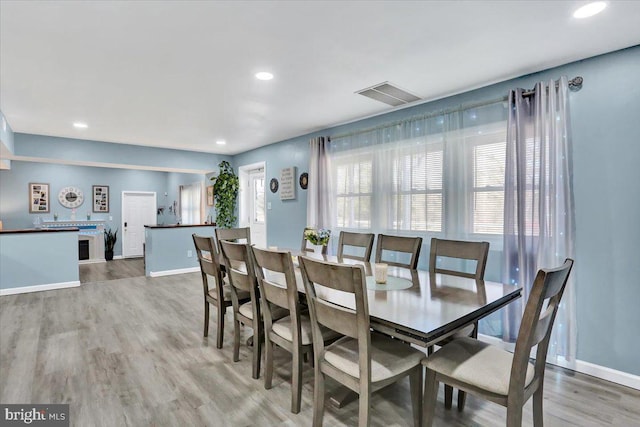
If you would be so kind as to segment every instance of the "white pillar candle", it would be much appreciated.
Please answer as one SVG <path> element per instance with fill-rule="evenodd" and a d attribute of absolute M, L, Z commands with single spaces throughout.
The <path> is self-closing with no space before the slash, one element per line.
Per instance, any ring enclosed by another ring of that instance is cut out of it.
<path fill-rule="evenodd" d="M 382 284 L 386 283 L 387 279 L 388 265 L 385 263 L 376 263 L 375 266 L 374 275 L 376 283 Z"/>

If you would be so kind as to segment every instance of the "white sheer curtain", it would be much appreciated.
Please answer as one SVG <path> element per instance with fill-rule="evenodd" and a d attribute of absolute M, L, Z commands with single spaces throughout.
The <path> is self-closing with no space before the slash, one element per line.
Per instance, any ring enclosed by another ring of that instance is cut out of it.
<path fill-rule="evenodd" d="M 486 240 L 502 243 L 504 161 L 506 140 L 506 104 L 501 100 L 483 105 L 415 117 L 347 135 L 333 137 L 328 149 L 334 186 L 331 196 L 335 206 L 331 215 L 335 233 L 344 230 L 414 236 L 423 236 L 426 246 L 431 236 L 463 239 Z M 424 269 L 428 267 L 428 256 L 421 256 L 419 266 Z"/>
<path fill-rule="evenodd" d="M 332 178 L 330 174 L 330 160 L 327 154 L 327 147 L 329 143 L 329 139 L 324 137 L 318 137 L 310 139 L 310 154 L 308 178 L 307 205 L 307 226 L 311 227 L 332 229 L 332 223 L 331 213 L 333 209 L 333 199 L 330 197 L 332 184 Z"/>
<path fill-rule="evenodd" d="M 511 91 L 509 98 L 509 110 L 505 183 L 504 226 L 504 282 L 524 286 L 524 298 L 505 312 L 504 340 L 513 341 L 516 337 L 524 306 L 538 268 L 560 266 L 567 257 L 574 258 L 574 238 L 575 230 L 572 182 L 572 155 L 567 78 L 562 76 L 557 85 L 554 81 L 537 83 L 532 96 L 524 96 L 521 88 Z M 576 346 L 576 335 L 575 292 L 571 277 L 557 315 L 550 344 L 549 357 L 553 359 L 561 356 L 570 361 L 575 360 Z"/>
<path fill-rule="evenodd" d="M 180 201 L 181 223 L 184 224 L 201 224 L 202 192 L 202 184 L 198 182 L 188 185 L 180 186 Z"/>

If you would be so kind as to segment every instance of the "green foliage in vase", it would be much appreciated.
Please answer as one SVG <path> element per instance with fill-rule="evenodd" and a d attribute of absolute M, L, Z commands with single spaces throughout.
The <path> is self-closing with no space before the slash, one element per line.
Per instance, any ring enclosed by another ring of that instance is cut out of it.
<path fill-rule="evenodd" d="M 104 233 L 105 251 L 112 252 L 113 252 L 115 245 L 117 241 L 117 236 L 118 230 L 117 228 L 115 232 L 112 232 L 111 228 L 104 230 Z"/>
<path fill-rule="evenodd" d="M 219 165 L 220 170 L 218 176 L 211 178 L 214 188 L 214 194 L 216 213 L 216 226 L 223 228 L 231 228 L 235 226 L 237 218 L 235 215 L 236 206 L 239 189 L 239 179 L 228 161 L 222 161 Z"/>

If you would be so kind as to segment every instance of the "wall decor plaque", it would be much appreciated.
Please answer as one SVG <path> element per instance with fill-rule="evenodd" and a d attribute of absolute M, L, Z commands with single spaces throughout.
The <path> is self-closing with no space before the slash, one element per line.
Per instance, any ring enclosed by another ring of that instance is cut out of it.
<path fill-rule="evenodd" d="M 276 178 L 272 178 L 270 181 L 270 190 L 272 193 L 276 193 L 277 192 L 279 187 L 279 183 L 277 179 Z"/>
<path fill-rule="evenodd" d="M 93 185 L 92 190 L 93 199 L 92 202 L 93 208 L 93 212 L 100 213 L 109 213 L 109 186 L 103 185 Z"/>
<path fill-rule="evenodd" d="M 301 189 L 302 189 L 306 190 L 308 187 L 308 174 L 309 173 L 305 172 L 300 175 L 299 182 Z"/>
<path fill-rule="evenodd" d="M 296 167 L 290 167 L 281 169 L 280 182 L 280 200 L 288 200 L 295 199 L 295 185 Z"/>

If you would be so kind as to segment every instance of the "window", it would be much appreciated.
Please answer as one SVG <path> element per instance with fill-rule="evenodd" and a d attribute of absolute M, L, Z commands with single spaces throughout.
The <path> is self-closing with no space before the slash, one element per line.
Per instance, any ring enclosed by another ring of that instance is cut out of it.
<path fill-rule="evenodd" d="M 192 184 L 180 186 L 180 220 L 182 224 L 201 224 L 201 210 L 202 186 L 200 182 Z"/>
<path fill-rule="evenodd" d="M 501 245 L 503 229 L 504 187 L 506 152 L 506 106 L 502 101 L 479 107 L 397 122 L 342 137 L 334 137 L 329 148 L 336 202 L 335 227 L 339 229 L 366 229 L 376 233 L 387 233 L 422 236 L 427 239 L 432 236 L 454 239 L 486 239 Z"/>

